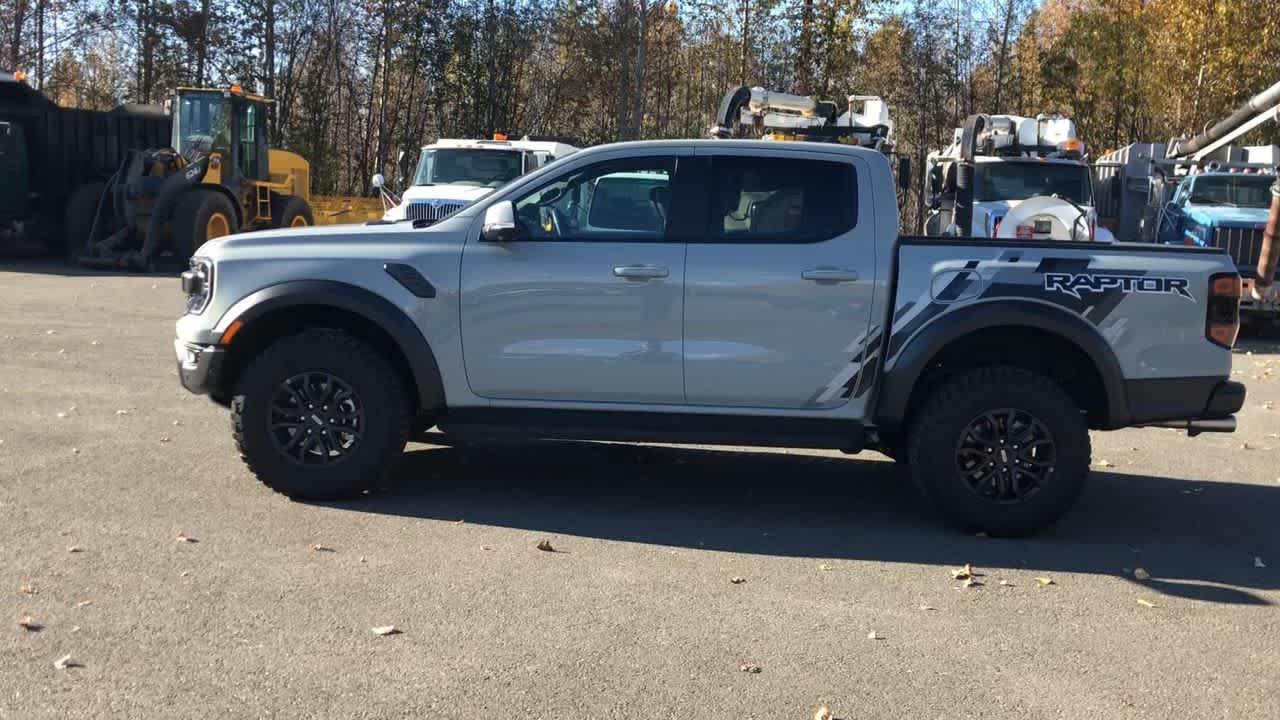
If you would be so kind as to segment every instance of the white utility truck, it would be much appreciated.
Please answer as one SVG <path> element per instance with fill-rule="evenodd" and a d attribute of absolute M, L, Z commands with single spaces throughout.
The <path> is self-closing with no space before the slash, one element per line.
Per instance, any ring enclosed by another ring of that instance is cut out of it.
<path fill-rule="evenodd" d="M 527 139 L 509 140 L 500 135 L 491 140 L 442 139 L 422 148 L 416 170 L 399 199 L 384 215 L 383 221 L 437 221 L 475 200 L 483 197 L 516 178 L 577 151 L 575 146 L 560 142 Z M 384 184 L 382 175 L 374 177 L 374 185 L 381 190 Z"/>
<path fill-rule="evenodd" d="M 1098 227 L 1090 172 L 1083 142 L 1078 138 L 1074 122 L 1058 115 L 1041 114 L 1033 118 L 1004 114 L 970 116 L 964 128 L 955 128 L 952 145 L 927 155 L 925 197 L 931 209 L 925 228 L 926 233 L 1031 240 L 1115 241 L 1108 230 Z"/>

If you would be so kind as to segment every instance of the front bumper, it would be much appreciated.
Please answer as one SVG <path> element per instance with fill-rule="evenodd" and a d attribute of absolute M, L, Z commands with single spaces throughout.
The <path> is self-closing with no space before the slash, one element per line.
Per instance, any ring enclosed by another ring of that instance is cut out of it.
<path fill-rule="evenodd" d="M 217 346 L 191 343 L 175 338 L 174 346 L 180 381 L 184 388 L 193 393 L 200 394 L 210 394 L 218 389 L 226 354 L 226 350 Z"/>

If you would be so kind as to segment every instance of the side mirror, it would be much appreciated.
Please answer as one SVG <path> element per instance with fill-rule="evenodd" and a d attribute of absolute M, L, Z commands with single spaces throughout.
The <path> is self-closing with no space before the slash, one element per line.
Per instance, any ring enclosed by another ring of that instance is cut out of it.
<path fill-rule="evenodd" d="M 481 239 L 486 242 L 502 243 L 514 240 L 517 236 L 517 226 L 515 220 L 514 205 L 509 200 L 493 204 L 487 208 L 484 215 L 481 233 Z"/>
<path fill-rule="evenodd" d="M 373 189 L 381 189 L 385 183 L 385 179 L 382 173 L 377 173 L 373 175 L 371 182 Z"/>
<path fill-rule="evenodd" d="M 397 166 L 399 170 L 399 175 L 402 182 L 409 176 L 409 155 L 402 149 L 397 156 Z"/>
<path fill-rule="evenodd" d="M 911 165 L 910 158 L 904 156 L 898 158 L 898 187 L 902 190 L 908 190 L 911 186 Z"/>

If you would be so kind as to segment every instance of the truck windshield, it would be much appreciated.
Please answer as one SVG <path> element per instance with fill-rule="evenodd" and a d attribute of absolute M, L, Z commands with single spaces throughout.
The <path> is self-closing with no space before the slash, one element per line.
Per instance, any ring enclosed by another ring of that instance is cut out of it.
<path fill-rule="evenodd" d="M 1082 205 L 1092 205 L 1091 186 L 1086 166 L 1082 165 L 1038 162 L 1002 162 L 980 163 L 975 167 L 975 198 L 981 201 L 1015 201 L 1037 196 L 1057 195 Z"/>
<path fill-rule="evenodd" d="M 1270 206 L 1271 198 L 1270 187 L 1274 180 L 1273 176 L 1235 174 L 1231 175 L 1202 176 L 1195 179 L 1188 202 L 1196 204 L 1265 209 Z"/>
<path fill-rule="evenodd" d="M 497 188 L 522 174 L 522 153 L 518 151 L 456 148 L 428 149 L 422 153 L 414 181 L 415 185 L 451 184 Z"/>
<path fill-rule="evenodd" d="M 213 148 L 227 148 L 229 144 L 229 118 L 225 108 L 227 104 L 220 92 L 183 93 L 179 98 L 173 129 L 172 145 L 182 156 L 192 159 L 208 155 Z"/>

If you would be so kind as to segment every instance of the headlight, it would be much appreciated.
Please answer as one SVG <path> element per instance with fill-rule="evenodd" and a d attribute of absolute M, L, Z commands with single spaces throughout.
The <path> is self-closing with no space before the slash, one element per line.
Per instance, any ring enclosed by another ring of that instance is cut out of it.
<path fill-rule="evenodd" d="M 214 265 L 212 260 L 202 257 L 193 257 L 190 261 L 190 269 L 180 275 L 182 291 L 187 295 L 187 314 L 200 314 L 205 310 L 212 296 L 214 277 Z"/>

